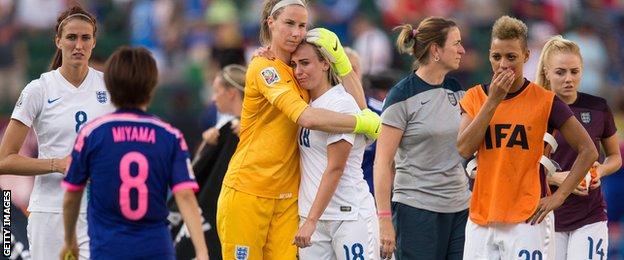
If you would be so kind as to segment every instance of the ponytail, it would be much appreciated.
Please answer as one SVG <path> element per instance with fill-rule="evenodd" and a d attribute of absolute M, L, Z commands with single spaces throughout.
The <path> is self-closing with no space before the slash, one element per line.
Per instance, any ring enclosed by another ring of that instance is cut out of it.
<path fill-rule="evenodd" d="M 407 53 L 415 58 L 415 62 L 414 67 L 416 68 L 421 64 L 428 64 L 430 55 L 429 50 L 431 45 L 436 44 L 441 47 L 443 47 L 447 39 L 447 34 L 452 27 L 457 27 L 456 23 L 452 20 L 439 17 L 428 17 L 419 23 L 418 28 L 413 28 L 412 24 L 405 24 L 394 28 L 394 30 L 400 30 L 399 34 L 397 38 L 396 45 L 400 53 Z"/>
<path fill-rule="evenodd" d="M 62 64 L 62 54 L 61 50 L 57 48 L 54 55 L 50 65 L 49 68 L 51 70 L 55 70 L 61 66 Z"/>

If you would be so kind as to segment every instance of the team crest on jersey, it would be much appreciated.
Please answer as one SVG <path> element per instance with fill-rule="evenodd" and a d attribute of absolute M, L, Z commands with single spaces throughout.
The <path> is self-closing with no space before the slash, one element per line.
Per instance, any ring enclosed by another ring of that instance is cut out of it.
<path fill-rule="evenodd" d="M 235 250 L 235 259 L 238 260 L 247 260 L 249 255 L 249 247 L 247 246 L 236 245 Z"/>
<path fill-rule="evenodd" d="M 454 93 L 447 93 L 447 96 L 451 105 L 456 106 L 458 102 L 457 103 L 457 98 L 456 98 Z"/>
<path fill-rule="evenodd" d="M 16 103 L 15 107 L 18 108 L 22 106 L 24 98 L 25 99 L 27 95 L 27 93 L 22 92 L 19 97 Z"/>
<path fill-rule="evenodd" d="M 277 71 L 274 67 L 268 67 L 270 68 L 266 68 L 261 71 L 261 75 L 266 84 L 266 85 L 270 86 L 276 82 L 280 81 L 280 77 Z"/>
<path fill-rule="evenodd" d="M 581 120 L 583 123 L 588 124 L 591 122 L 591 113 L 589 112 L 581 112 L 580 114 Z"/>
<path fill-rule="evenodd" d="M 107 102 L 108 99 L 106 91 L 96 91 L 96 95 L 97 101 L 103 104 Z"/>

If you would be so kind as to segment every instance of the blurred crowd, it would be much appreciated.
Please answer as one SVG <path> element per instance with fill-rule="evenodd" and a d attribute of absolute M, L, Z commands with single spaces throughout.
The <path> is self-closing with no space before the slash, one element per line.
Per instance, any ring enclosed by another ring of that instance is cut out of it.
<path fill-rule="evenodd" d="M 120 45 L 145 46 L 152 52 L 157 60 L 160 73 L 159 87 L 150 111 L 162 117 L 183 131 L 191 149 L 200 143 L 202 132 L 215 124 L 217 120 L 216 108 L 210 101 L 212 80 L 220 69 L 229 64 L 245 64 L 258 46 L 259 23 L 262 0 L 0 0 L 0 132 L 5 125 L 22 88 L 29 82 L 47 70 L 55 48 L 53 41 L 55 18 L 68 5 L 78 2 L 97 16 L 100 23 L 91 66 L 100 69 L 107 57 Z M 529 80 L 533 80 L 540 51 L 545 41 L 552 35 L 561 34 L 579 45 L 583 56 L 584 70 L 580 91 L 606 98 L 614 113 L 620 139 L 624 141 L 624 49 L 624 0 L 360 0 L 310 0 L 312 18 L 309 27 L 324 27 L 336 32 L 345 46 L 350 46 L 360 54 L 363 75 L 390 75 L 398 78 L 410 72 L 412 64 L 410 60 L 399 56 L 394 45 L 396 34 L 392 29 L 403 23 L 416 24 L 426 16 L 444 16 L 456 20 L 461 28 L 463 45 L 466 49 L 459 71 L 452 73 L 466 88 L 482 82 L 490 82 L 491 72 L 487 56 L 491 26 L 494 20 L 505 13 L 521 19 L 529 25 L 531 58 L 525 66 Z M 623 259 L 617 253 L 624 243 L 619 241 L 618 221 L 624 216 L 624 194 L 616 187 L 624 174 L 614 174 L 603 181 L 609 207 L 612 259 Z M 27 197 L 15 203 L 24 207 L 29 193 L 28 178 L 1 176 L 0 187 L 18 190 Z M 36 145 L 30 145 L 35 148 L 23 153 L 36 155 Z"/>

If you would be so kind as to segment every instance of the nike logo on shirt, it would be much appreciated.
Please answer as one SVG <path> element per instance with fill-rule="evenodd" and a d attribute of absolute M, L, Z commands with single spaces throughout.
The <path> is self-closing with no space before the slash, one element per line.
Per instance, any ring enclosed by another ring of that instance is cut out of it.
<path fill-rule="evenodd" d="M 426 100 L 428 101 L 421 101 L 421 105 L 423 105 L 429 102 L 431 100 Z"/>
<path fill-rule="evenodd" d="M 336 40 L 335 45 L 333 48 L 333 51 L 337 51 L 338 46 L 338 42 Z"/>
<path fill-rule="evenodd" d="M 59 97 L 55 99 L 49 99 L 47 100 L 48 104 L 51 104 L 60 99 L 62 97 Z"/>

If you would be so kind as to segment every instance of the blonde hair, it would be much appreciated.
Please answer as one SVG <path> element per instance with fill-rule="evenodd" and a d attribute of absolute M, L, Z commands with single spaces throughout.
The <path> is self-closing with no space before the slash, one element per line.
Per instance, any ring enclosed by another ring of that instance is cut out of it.
<path fill-rule="evenodd" d="M 270 30 L 268 26 L 268 19 L 270 15 L 274 20 L 280 15 L 286 6 L 276 9 L 278 10 L 273 10 L 276 4 L 283 0 L 265 0 L 263 6 L 260 23 L 260 37 L 259 35 L 260 43 L 264 46 L 269 45 L 271 40 L 271 35 Z M 307 4 L 307 0 L 301 0 L 302 4 Z M 308 8 L 305 5 L 304 8 Z"/>
<path fill-rule="evenodd" d="M 238 64 L 231 64 L 224 67 L 221 72 L 220 75 L 222 79 L 223 85 L 227 88 L 235 88 L 240 91 L 244 92 L 245 81 L 246 71 L 246 67 Z"/>
<path fill-rule="evenodd" d="M 545 44 L 541 52 L 538 63 L 536 75 L 537 75 L 536 84 L 541 86 L 548 90 L 551 90 L 551 86 L 549 82 L 546 77 L 546 64 L 555 54 L 560 53 L 570 53 L 578 56 L 581 62 L 582 67 L 582 58 L 579 46 L 575 43 L 562 37 L 561 35 L 557 35 L 550 38 Z"/>
<path fill-rule="evenodd" d="M 457 24 L 452 20 L 439 17 L 428 17 L 419 23 L 418 27 L 414 29 L 411 24 L 405 24 L 396 27 L 392 30 L 398 30 L 400 31 L 396 41 L 396 46 L 400 53 L 406 53 L 415 57 L 415 62 L 414 67 L 418 67 L 419 64 L 427 64 L 430 56 L 429 49 L 432 44 L 436 44 L 442 48 L 445 44 L 449 29 L 457 26 Z"/>
<path fill-rule="evenodd" d="M 522 49 L 527 50 L 528 29 L 525 23 L 515 18 L 505 15 L 496 20 L 492 28 L 491 38 L 494 39 L 506 40 L 510 40 L 517 39 L 521 41 Z"/>
<path fill-rule="evenodd" d="M 305 45 L 308 45 L 312 47 L 319 61 L 324 62 L 326 62 L 329 66 L 329 68 L 327 72 L 327 79 L 329 83 L 330 83 L 332 87 L 337 85 L 341 83 L 340 78 L 337 73 L 332 66 L 330 61 L 321 50 L 322 47 L 320 47 L 314 44 L 310 43 L 306 41 L 302 41 L 297 47 L 295 51 L 295 52 Z"/>

